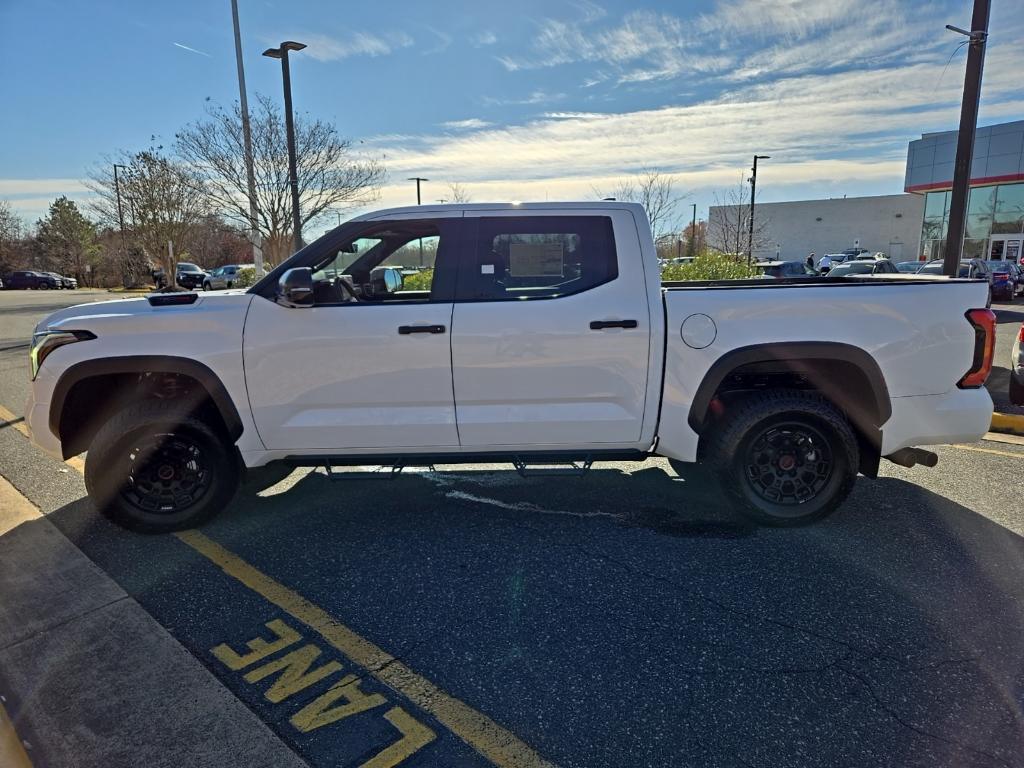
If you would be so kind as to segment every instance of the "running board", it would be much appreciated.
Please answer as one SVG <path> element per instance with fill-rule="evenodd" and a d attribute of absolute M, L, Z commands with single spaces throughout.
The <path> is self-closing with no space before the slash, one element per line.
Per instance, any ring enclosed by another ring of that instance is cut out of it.
<path fill-rule="evenodd" d="M 518 474 L 522 477 L 566 476 L 581 477 L 585 476 L 591 469 L 593 462 L 593 457 L 589 454 L 581 459 L 548 460 L 534 461 L 531 466 L 529 459 L 518 456 L 513 457 L 512 464 Z"/>

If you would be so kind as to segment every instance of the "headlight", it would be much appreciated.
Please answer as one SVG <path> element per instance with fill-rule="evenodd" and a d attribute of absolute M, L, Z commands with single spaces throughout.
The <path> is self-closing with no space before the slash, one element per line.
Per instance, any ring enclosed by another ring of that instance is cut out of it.
<path fill-rule="evenodd" d="M 80 341 L 95 339 L 95 335 L 87 331 L 44 331 L 33 334 L 30 356 L 32 381 L 37 377 L 40 367 L 47 356 L 54 350 L 62 346 Z"/>

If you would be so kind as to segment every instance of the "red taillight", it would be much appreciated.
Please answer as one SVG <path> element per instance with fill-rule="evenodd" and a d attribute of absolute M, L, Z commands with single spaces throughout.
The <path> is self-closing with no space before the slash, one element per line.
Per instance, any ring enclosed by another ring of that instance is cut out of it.
<path fill-rule="evenodd" d="M 975 330 L 975 345 L 973 361 L 970 369 L 957 384 L 959 388 L 977 388 L 984 385 L 991 371 L 994 356 L 996 319 L 995 313 L 988 309 L 971 309 L 966 312 L 965 316 Z"/>
<path fill-rule="evenodd" d="M 1024 324 L 1022 324 L 1018 337 L 1018 341 L 1023 344 L 1024 344 Z"/>

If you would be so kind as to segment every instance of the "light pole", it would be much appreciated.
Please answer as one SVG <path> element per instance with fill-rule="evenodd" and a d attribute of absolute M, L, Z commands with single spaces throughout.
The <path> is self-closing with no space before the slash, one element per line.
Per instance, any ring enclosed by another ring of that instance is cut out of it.
<path fill-rule="evenodd" d="M 421 205 L 421 182 L 429 181 L 429 179 L 421 177 L 410 177 L 406 180 L 415 181 L 416 183 L 417 205 Z"/>
<path fill-rule="evenodd" d="M 971 165 L 976 128 L 990 11 L 990 0 L 974 0 L 971 30 L 966 31 L 947 24 L 947 29 L 966 35 L 969 41 L 961 113 L 950 203 L 949 221 L 944 254 L 943 273 L 954 278 L 958 273 L 962 250 L 970 182 Z"/>
<path fill-rule="evenodd" d="M 263 257 L 258 226 L 258 206 L 254 173 L 250 121 L 247 100 L 237 0 L 231 0 L 237 72 L 240 97 L 240 108 L 243 136 L 244 154 L 249 202 L 250 234 L 256 278 L 263 277 Z"/>
<path fill-rule="evenodd" d="M 691 234 L 689 246 L 690 256 L 692 257 L 696 257 L 696 247 L 697 227 L 696 210 L 697 206 L 694 202 L 692 205 L 692 217 Z"/>
<path fill-rule="evenodd" d="M 751 189 L 750 215 L 748 237 L 748 264 L 752 263 L 753 236 L 754 234 L 754 223 L 755 201 L 757 166 L 759 159 L 770 159 L 770 156 L 760 155 L 755 154 L 753 158 L 752 175 L 750 179 Z"/>
<path fill-rule="evenodd" d="M 300 51 L 308 46 L 304 44 L 292 41 L 281 42 L 280 48 L 271 48 L 264 51 L 262 55 L 282 60 L 282 70 L 289 165 L 289 180 L 291 191 L 293 214 L 293 247 L 296 252 L 302 248 L 301 223 L 296 161 L 295 135 L 292 105 L 289 60 L 289 51 Z"/>
<path fill-rule="evenodd" d="M 421 182 L 429 181 L 429 179 L 421 177 L 410 177 L 406 180 L 411 180 L 416 182 L 417 205 L 421 205 Z M 422 238 L 419 238 L 419 265 L 422 269 L 423 265 L 423 251 Z"/>
<path fill-rule="evenodd" d="M 119 183 L 118 168 L 128 170 L 127 166 L 114 163 L 113 165 L 114 173 L 115 191 L 120 232 L 123 252 L 127 253 L 125 238 L 123 212 Z"/>

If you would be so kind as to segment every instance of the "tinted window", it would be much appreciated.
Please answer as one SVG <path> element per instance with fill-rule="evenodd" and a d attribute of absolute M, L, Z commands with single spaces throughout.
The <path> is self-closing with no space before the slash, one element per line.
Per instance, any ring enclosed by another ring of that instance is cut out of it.
<path fill-rule="evenodd" d="M 617 278 L 617 265 L 612 224 L 608 217 L 550 217 L 480 218 L 476 246 L 469 262 L 469 274 L 459 287 L 460 298 L 482 300 L 504 300 L 558 297 L 581 292 Z"/>

